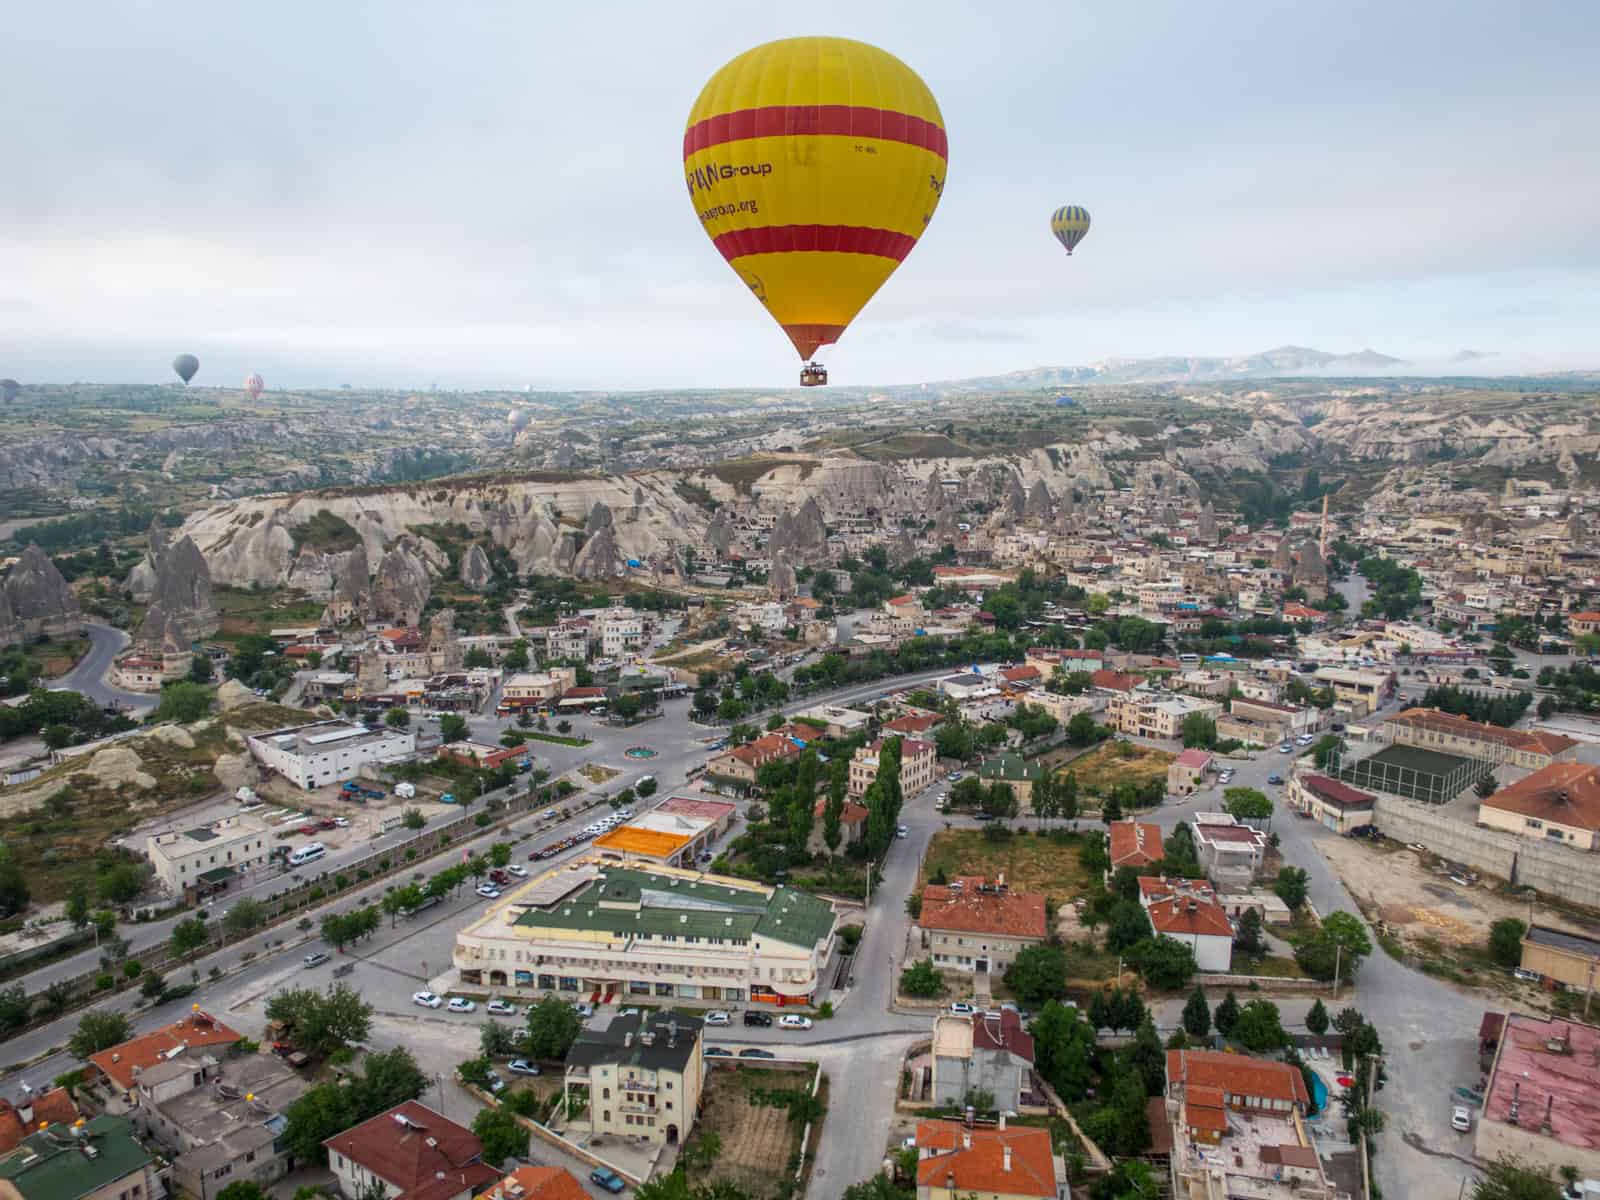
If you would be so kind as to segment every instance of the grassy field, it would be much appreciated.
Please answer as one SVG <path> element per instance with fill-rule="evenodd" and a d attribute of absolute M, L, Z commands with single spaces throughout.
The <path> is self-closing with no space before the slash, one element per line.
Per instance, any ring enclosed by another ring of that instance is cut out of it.
<path fill-rule="evenodd" d="M 219 639 L 228 640 L 251 634 L 264 634 L 275 628 L 292 627 L 317 623 L 325 606 L 317 601 L 296 600 L 289 592 L 271 591 L 258 592 L 219 587 L 214 590 L 215 602 L 221 617 Z"/>
<path fill-rule="evenodd" d="M 947 830 L 935 834 L 925 857 L 919 882 L 926 883 L 929 877 L 941 869 L 948 878 L 958 875 L 980 875 L 994 880 L 1003 871 L 1008 886 L 1016 890 L 1042 893 L 1059 905 L 1088 892 L 1090 878 L 1080 862 L 1079 849 L 1084 839 L 1066 832 L 1044 836 L 1014 834 L 1003 840 L 993 841 L 981 830 Z"/>
<path fill-rule="evenodd" d="M 90 644 L 88 638 L 76 637 L 59 637 L 46 642 L 34 643 L 21 647 L 25 658 L 36 667 L 41 677 L 45 679 L 56 678 L 69 672 L 88 651 Z"/>
<path fill-rule="evenodd" d="M 1126 782 L 1141 785 L 1154 778 L 1165 780 L 1168 767 L 1176 756 L 1166 751 L 1115 740 L 1111 740 L 1072 762 L 1069 769 L 1076 775 L 1080 794 L 1109 794 L 1118 783 Z"/>

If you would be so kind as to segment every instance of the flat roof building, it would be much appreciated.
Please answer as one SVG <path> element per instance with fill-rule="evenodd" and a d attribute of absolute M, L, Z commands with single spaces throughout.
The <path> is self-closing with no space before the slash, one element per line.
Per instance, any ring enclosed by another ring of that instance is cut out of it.
<path fill-rule="evenodd" d="M 404 762 L 415 756 L 416 733 L 387 727 L 374 730 L 344 721 L 326 721 L 248 736 L 247 743 L 256 761 L 302 788 L 311 789 L 354 777 L 362 766 Z"/>
<path fill-rule="evenodd" d="M 1474 1153 L 1485 1162 L 1507 1153 L 1552 1174 L 1562 1166 L 1576 1166 L 1581 1176 L 1600 1178 L 1600 1091 L 1595 1085 L 1600 1068 L 1600 1028 L 1564 1018 L 1543 1018 L 1509 1012 L 1502 1026 L 1474 1142 Z"/>
<path fill-rule="evenodd" d="M 250 813 L 224 818 L 209 825 L 151 835 L 146 839 L 146 852 L 156 876 L 170 893 L 181 896 L 186 889 L 204 894 L 222 888 L 239 872 L 266 865 L 277 842 L 270 827 Z"/>
<path fill-rule="evenodd" d="M 733 803 L 675 795 L 661 804 L 596 838 L 592 846 L 603 855 L 630 860 L 646 860 L 650 863 L 691 868 L 708 845 L 729 828 L 738 808 Z"/>
<path fill-rule="evenodd" d="M 130 1121 L 122 1117 L 102 1114 L 65 1128 L 41 1130 L 28 1135 L 12 1153 L 0 1161 L 0 1200 L 152 1200 L 160 1186 L 155 1171 L 155 1156 L 141 1144 Z"/>

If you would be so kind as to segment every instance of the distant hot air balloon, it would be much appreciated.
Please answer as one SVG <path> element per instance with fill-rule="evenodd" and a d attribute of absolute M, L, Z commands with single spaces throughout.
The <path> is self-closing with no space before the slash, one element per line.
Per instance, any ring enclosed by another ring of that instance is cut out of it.
<path fill-rule="evenodd" d="M 253 400 L 258 398 L 264 389 L 264 381 L 260 373 L 252 373 L 245 378 L 243 386 Z"/>
<path fill-rule="evenodd" d="M 1090 226 L 1090 216 L 1087 210 L 1080 206 L 1068 205 L 1057 209 L 1052 215 L 1050 223 L 1051 231 L 1070 256 L 1075 248 L 1086 236 Z"/>
<path fill-rule="evenodd" d="M 697 216 L 714 245 L 787 334 L 804 361 L 820 346 L 837 342 L 847 326 L 907 256 L 927 226 L 942 195 L 947 167 L 947 139 L 937 102 L 921 78 L 896 57 L 866 43 L 831 37 L 800 37 L 763 44 L 735 58 L 713 75 L 691 108 L 683 143 L 685 181 Z M 805 385 L 826 383 L 826 369 L 808 361 L 800 380 Z"/>
<path fill-rule="evenodd" d="M 507 420 L 512 430 L 517 431 L 526 427 L 529 422 L 529 415 L 526 410 L 513 408 L 508 414 Z"/>
<path fill-rule="evenodd" d="M 192 379 L 199 369 L 199 361 L 193 354 L 181 354 L 173 360 L 172 367 L 186 385 Z"/>
<path fill-rule="evenodd" d="M 13 402 L 20 390 L 21 385 L 16 380 L 9 378 L 0 379 L 0 394 L 7 403 Z"/>

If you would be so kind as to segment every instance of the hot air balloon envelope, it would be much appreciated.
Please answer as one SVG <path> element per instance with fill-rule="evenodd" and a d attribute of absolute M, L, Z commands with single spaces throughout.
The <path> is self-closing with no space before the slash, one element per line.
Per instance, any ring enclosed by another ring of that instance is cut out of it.
<path fill-rule="evenodd" d="M 199 369 L 199 361 L 193 354 L 181 354 L 173 360 L 172 367 L 186 385 L 192 379 Z"/>
<path fill-rule="evenodd" d="M 1052 233 L 1070 255 L 1075 247 L 1084 239 L 1090 227 L 1090 216 L 1086 209 L 1074 204 L 1057 209 L 1052 215 L 1050 225 Z"/>
<path fill-rule="evenodd" d="M 258 398 L 264 389 L 264 380 L 258 373 L 252 373 L 244 380 L 244 389 L 254 398 Z"/>
<path fill-rule="evenodd" d="M 943 192 L 948 142 L 938 105 L 924 82 L 902 61 L 876 47 L 843 38 L 807 37 L 770 42 L 739 55 L 713 75 L 691 108 L 683 143 L 685 180 L 696 215 L 714 245 L 787 334 L 804 360 L 820 346 L 836 342 L 850 322 L 907 256 L 930 221 Z"/>

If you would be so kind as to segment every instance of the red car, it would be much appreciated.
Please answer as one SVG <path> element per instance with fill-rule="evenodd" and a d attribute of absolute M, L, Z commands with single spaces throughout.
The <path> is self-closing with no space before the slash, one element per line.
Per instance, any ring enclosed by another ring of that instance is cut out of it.
<path fill-rule="evenodd" d="M 314 835 L 320 831 L 320 827 L 316 824 L 308 824 L 300 826 L 298 832 L 303 835 L 308 836 Z"/>
<path fill-rule="evenodd" d="M 330 830 L 338 827 L 337 821 L 331 818 L 325 818 L 318 823 L 317 829 L 322 830 Z"/>

